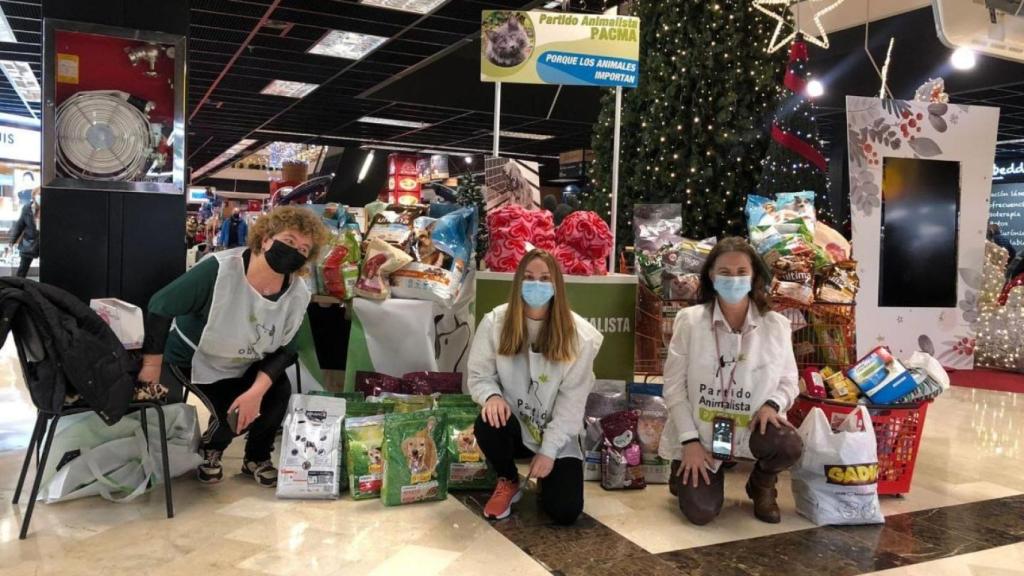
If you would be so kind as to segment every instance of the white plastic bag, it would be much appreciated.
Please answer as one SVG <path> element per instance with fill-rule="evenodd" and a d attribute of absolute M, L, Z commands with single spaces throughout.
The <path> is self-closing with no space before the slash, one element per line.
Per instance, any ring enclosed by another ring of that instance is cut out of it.
<path fill-rule="evenodd" d="M 792 472 L 792 488 L 798 513 L 818 525 L 852 525 L 885 523 L 880 508 L 877 490 L 878 470 L 876 439 L 869 412 L 863 405 L 846 416 L 835 433 L 821 408 L 813 408 L 798 430 L 804 444 L 804 453 Z"/>
<path fill-rule="evenodd" d="M 287 415 L 284 420 L 282 442 L 278 467 L 279 471 L 276 492 L 278 498 L 335 499 L 340 497 L 342 467 L 343 434 L 342 425 L 346 410 L 346 401 L 340 398 L 294 394 L 290 398 Z"/>
<path fill-rule="evenodd" d="M 140 424 L 139 413 L 131 413 L 112 426 L 108 426 L 93 412 L 78 414 L 61 418 L 52 445 L 40 492 L 39 499 L 49 503 L 99 495 L 111 501 L 130 502 L 152 487 L 163 483 L 163 476 L 159 421 L 153 408 L 148 413 L 148 448 Z M 192 472 L 202 460 L 198 454 L 199 430 L 195 408 L 184 404 L 163 406 L 167 428 L 169 464 L 172 478 Z"/>

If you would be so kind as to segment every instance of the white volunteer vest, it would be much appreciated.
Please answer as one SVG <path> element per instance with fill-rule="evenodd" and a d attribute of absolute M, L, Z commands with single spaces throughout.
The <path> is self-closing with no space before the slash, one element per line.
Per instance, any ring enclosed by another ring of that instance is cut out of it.
<path fill-rule="evenodd" d="M 213 254 L 219 265 L 209 316 L 198 345 L 190 341 L 180 330 L 176 330 L 185 342 L 194 349 L 191 379 L 194 384 L 208 384 L 222 380 L 240 377 L 254 363 L 291 341 L 301 326 L 312 294 L 303 280 L 292 274 L 289 289 L 276 301 L 272 301 L 259 294 L 246 280 L 243 254 L 246 248 L 237 248 Z"/>

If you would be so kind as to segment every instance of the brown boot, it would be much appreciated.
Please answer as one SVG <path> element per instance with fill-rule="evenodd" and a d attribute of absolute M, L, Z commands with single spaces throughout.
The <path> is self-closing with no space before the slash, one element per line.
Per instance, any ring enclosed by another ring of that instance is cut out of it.
<path fill-rule="evenodd" d="M 777 496 L 776 484 L 777 480 L 777 474 L 771 474 L 761 471 L 760 466 L 756 464 L 746 485 L 746 491 L 749 497 L 754 501 L 754 516 L 765 523 L 779 523 L 781 519 L 780 510 L 776 500 Z"/>

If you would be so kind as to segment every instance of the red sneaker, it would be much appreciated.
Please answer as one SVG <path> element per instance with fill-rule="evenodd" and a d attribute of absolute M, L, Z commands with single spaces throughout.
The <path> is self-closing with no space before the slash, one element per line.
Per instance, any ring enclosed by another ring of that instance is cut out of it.
<path fill-rule="evenodd" d="M 519 488 L 518 481 L 512 481 L 499 477 L 497 485 L 491 497 L 484 508 L 483 513 L 486 519 L 501 520 L 507 518 L 511 513 L 511 505 L 518 502 L 521 498 L 522 494 Z"/>

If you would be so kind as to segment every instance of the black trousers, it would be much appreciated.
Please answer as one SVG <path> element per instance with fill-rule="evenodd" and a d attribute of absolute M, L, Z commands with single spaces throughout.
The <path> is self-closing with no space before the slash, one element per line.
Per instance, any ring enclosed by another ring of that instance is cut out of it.
<path fill-rule="evenodd" d="M 16 274 L 18 278 L 27 278 L 30 269 L 33 262 L 35 258 L 30 256 L 21 256 L 19 266 Z"/>
<path fill-rule="evenodd" d="M 556 459 L 552 470 L 548 477 L 539 480 L 541 489 L 540 504 L 545 513 L 556 523 L 562 525 L 572 525 L 583 511 L 583 461 L 576 458 L 567 457 Z M 487 459 L 495 469 L 499 477 L 512 480 L 518 478 L 518 471 L 514 459 L 531 457 L 535 455 L 523 444 L 521 427 L 517 419 L 513 416 L 504 427 L 494 427 L 484 421 L 482 417 L 477 418 L 474 431 L 479 446 Z"/>
<path fill-rule="evenodd" d="M 200 385 L 188 384 L 188 388 L 200 398 L 211 414 L 208 430 L 203 437 L 203 448 L 224 451 L 236 436 L 228 423 L 227 412 L 232 403 L 252 386 L 259 369 L 254 365 L 240 378 L 222 380 L 211 384 Z M 260 462 L 270 459 L 273 450 L 276 434 L 284 419 L 292 390 L 290 380 L 283 373 L 272 385 L 263 397 L 260 409 L 260 416 L 245 430 L 239 431 L 239 435 L 246 433 L 245 460 Z M 171 399 L 180 399 L 182 386 L 190 380 L 190 368 L 163 364 L 161 381 L 170 389 Z"/>

